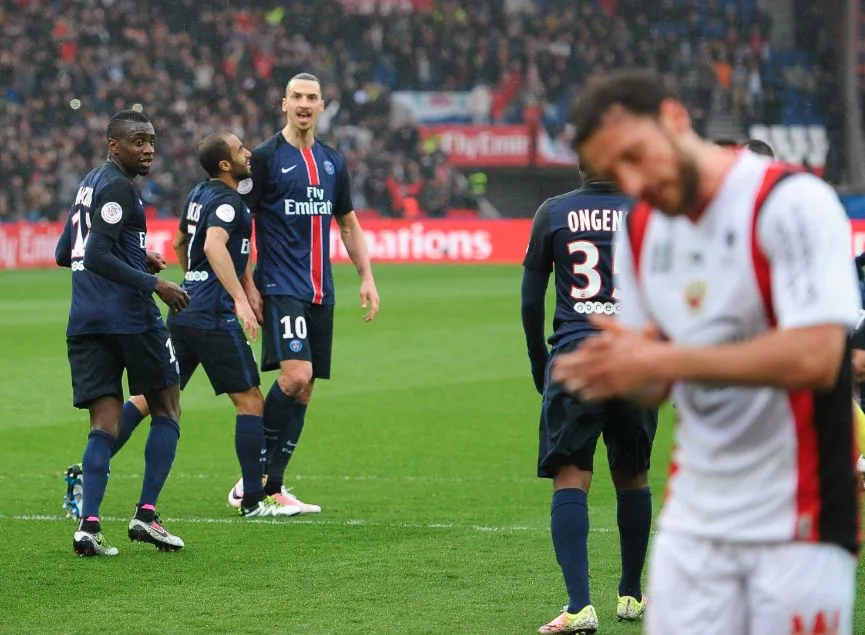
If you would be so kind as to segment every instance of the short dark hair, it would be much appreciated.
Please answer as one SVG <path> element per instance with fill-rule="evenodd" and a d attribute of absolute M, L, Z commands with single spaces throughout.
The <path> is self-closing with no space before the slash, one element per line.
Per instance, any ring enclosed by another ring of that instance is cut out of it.
<path fill-rule="evenodd" d="M 222 161 L 227 161 L 232 162 L 231 149 L 227 141 L 227 133 L 221 132 L 207 135 L 199 142 L 199 162 L 202 167 L 210 177 L 218 177 L 221 172 L 218 164 Z"/>
<path fill-rule="evenodd" d="M 150 123 L 149 118 L 141 112 L 129 109 L 116 112 L 110 119 L 107 128 L 107 138 L 116 140 L 128 134 L 128 129 L 131 123 Z"/>
<path fill-rule="evenodd" d="M 756 154 L 773 158 L 776 156 L 774 151 L 768 143 L 758 139 L 749 139 L 743 144 L 747 149 Z"/>
<path fill-rule="evenodd" d="M 714 141 L 715 144 L 722 147 L 731 148 L 736 148 L 740 146 L 739 142 L 733 139 L 728 139 L 719 139 Z"/>
<path fill-rule="evenodd" d="M 314 75 L 310 73 L 302 72 L 291 77 L 286 85 L 286 89 L 290 83 L 295 80 L 304 80 L 316 82 L 321 88 L 321 81 Z"/>
<path fill-rule="evenodd" d="M 597 131 L 605 114 L 613 107 L 617 105 L 634 114 L 658 118 L 662 103 L 668 99 L 678 99 L 676 92 L 667 85 L 657 73 L 647 70 L 617 70 L 590 82 L 573 104 L 569 118 L 575 129 L 573 140 L 574 147 L 581 145 Z"/>

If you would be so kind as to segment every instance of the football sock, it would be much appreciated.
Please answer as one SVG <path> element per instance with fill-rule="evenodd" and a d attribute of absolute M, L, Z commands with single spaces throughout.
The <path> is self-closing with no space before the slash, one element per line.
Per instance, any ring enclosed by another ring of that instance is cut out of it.
<path fill-rule="evenodd" d="M 621 490 L 617 492 L 617 518 L 620 540 L 622 571 L 618 592 L 619 596 L 632 596 L 638 600 L 642 599 L 641 578 L 648 546 L 652 517 L 652 504 L 650 487 L 636 490 Z"/>
<path fill-rule="evenodd" d="M 272 494 L 279 492 L 283 483 L 285 471 L 299 440 L 304 424 L 307 405 L 295 403 L 292 408 L 289 424 L 281 430 L 278 444 L 271 458 L 268 470 L 268 478 L 266 492 Z"/>
<path fill-rule="evenodd" d="M 121 420 L 119 425 L 118 436 L 113 445 L 112 452 L 112 456 L 117 454 L 130 438 L 136 428 L 144 417 L 135 405 L 128 400 L 124 405 Z"/>
<path fill-rule="evenodd" d="M 263 490 L 262 481 L 265 472 L 266 456 L 266 448 L 263 433 L 262 417 L 251 415 L 237 415 L 235 433 L 235 447 L 238 460 L 240 464 L 243 479 L 244 499 L 247 493 L 256 493 Z"/>
<path fill-rule="evenodd" d="M 178 424 L 174 421 L 166 417 L 153 417 L 145 447 L 145 469 L 140 501 L 140 505 L 150 505 L 155 507 L 159 495 L 168 477 L 174 460 L 180 432 Z"/>
<path fill-rule="evenodd" d="M 292 406 L 296 403 L 296 397 L 286 395 L 275 381 L 264 401 L 263 426 L 266 443 L 267 457 L 269 463 L 278 446 L 280 435 L 284 428 L 290 424 Z"/>
<path fill-rule="evenodd" d="M 588 544 L 589 521 L 586 492 L 576 488 L 561 489 L 554 493 L 551 511 L 551 531 L 553 544 L 557 560 L 562 570 L 569 597 L 568 613 L 577 613 L 590 603 L 588 571 Z"/>
<path fill-rule="evenodd" d="M 99 510 L 105 494 L 109 473 L 109 467 L 112 449 L 115 439 L 107 433 L 101 430 L 92 430 L 88 436 L 88 441 L 82 459 L 82 474 L 83 490 L 82 517 L 86 519 L 99 516 Z"/>

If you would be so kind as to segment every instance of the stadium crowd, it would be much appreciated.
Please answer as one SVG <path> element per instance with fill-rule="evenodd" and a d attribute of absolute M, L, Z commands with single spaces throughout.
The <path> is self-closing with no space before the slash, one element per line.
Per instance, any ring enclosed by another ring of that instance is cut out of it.
<path fill-rule="evenodd" d="M 142 198 L 159 216 L 177 215 L 189 186 L 204 175 L 196 165 L 194 146 L 207 131 L 228 127 L 253 147 L 281 127 L 280 102 L 287 77 L 304 70 L 320 76 L 327 108 L 320 122 L 320 136 L 346 154 L 352 171 L 355 206 L 389 215 L 402 216 L 406 196 L 416 197 L 422 209 L 434 215 L 473 203 L 468 186 L 431 142 L 424 142 L 414 121 L 396 116 L 389 96 L 394 89 L 469 91 L 476 122 L 509 123 L 522 121 L 527 113 L 537 113 L 552 136 L 562 133 L 569 101 L 592 74 L 614 66 L 653 65 L 677 82 L 701 130 L 716 98 L 730 102 L 720 106 L 755 117 L 771 114 L 775 99 L 763 84 L 761 71 L 769 53 L 766 40 L 771 20 L 755 8 L 739 12 L 733 3 L 659 2 L 604 0 L 577 3 L 563 0 L 536 1 L 533 15 L 506 13 L 503 2 L 470 3 L 464 0 L 439 0 L 430 11 L 363 15 L 347 14 L 338 2 L 294 3 L 254 0 L 239 9 L 227 0 L 199 4 L 191 0 L 12 0 L 0 12 L 0 96 L 3 186 L 0 190 L 0 221 L 56 219 L 64 213 L 82 176 L 104 158 L 101 136 L 111 112 L 137 104 L 154 122 L 158 136 L 157 161 L 152 177 L 142 180 Z"/>

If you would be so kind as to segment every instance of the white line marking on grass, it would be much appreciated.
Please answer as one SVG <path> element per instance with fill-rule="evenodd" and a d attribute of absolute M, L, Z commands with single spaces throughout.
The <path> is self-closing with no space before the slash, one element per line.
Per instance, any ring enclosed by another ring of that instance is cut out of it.
<path fill-rule="evenodd" d="M 292 518 L 265 520 L 261 519 L 252 519 L 246 520 L 239 518 L 167 517 L 163 518 L 167 522 L 196 524 L 269 525 L 294 524 L 316 526 L 366 527 L 392 529 L 464 530 L 471 530 L 484 533 L 521 533 L 548 532 L 550 528 L 543 526 L 504 525 L 499 526 L 452 522 L 440 523 L 423 523 L 376 521 L 360 519 L 348 519 L 344 520 L 332 519 Z M 14 515 L 0 514 L 0 520 L 7 520 L 23 522 L 65 522 L 71 525 L 75 522 L 61 515 Z M 128 522 L 128 517 L 109 517 L 101 517 L 105 522 Z M 611 528 L 594 527 L 589 530 L 594 533 L 611 533 Z"/>
<path fill-rule="evenodd" d="M 330 481 L 363 482 L 367 481 L 396 482 L 441 483 L 494 483 L 499 482 L 528 484 L 542 482 L 536 477 L 503 476 L 496 477 L 478 476 L 474 477 L 419 475 L 332 475 L 299 474 L 289 477 L 295 481 Z M 172 472 L 169 478 L 185 480 L 211 480 L 218 481 L 225 480 L 225 474 L 207 473 L 181 473 Z M 0 474 L 0 480 L 10 478 L 31 480 L 38 479 L 62 479 L 66 472 L 53 472 L 7 475 Z M 110 475 L 111 480 L 140 480 L 144 476 L 140 473 L 119 471 Z"/>

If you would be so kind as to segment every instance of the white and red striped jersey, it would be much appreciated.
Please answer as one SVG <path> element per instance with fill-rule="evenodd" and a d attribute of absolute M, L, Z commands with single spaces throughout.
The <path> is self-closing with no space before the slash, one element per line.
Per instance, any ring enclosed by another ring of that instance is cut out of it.
<path fill-rule="evenodd" d="M 654 322 L 672 342 L 682 346 L 707 346 L 746 341 L 774 328 L 789 329 L 828 324 L 855 326 L 860 303 L 857 279 L 850 255 L 850 224 L 836 193 L 819 178 L 743 151 L 703 214 L 695 221 L 682 217 L 670 218 L 642 203 L 636 205 L 620 238 L 617 285 L 626 301 L 619 319 L 635 328 Z M 672 388 L 679 418 L 667 499 L 660 521 L 663 528 L 726 541 L 826 541 L 857 549 L 858 492 L 855 473 L 851 407 L 852 387 L 848 350 L 835 388 L 831 391 L 793 390 L 681 382 Z"/>

